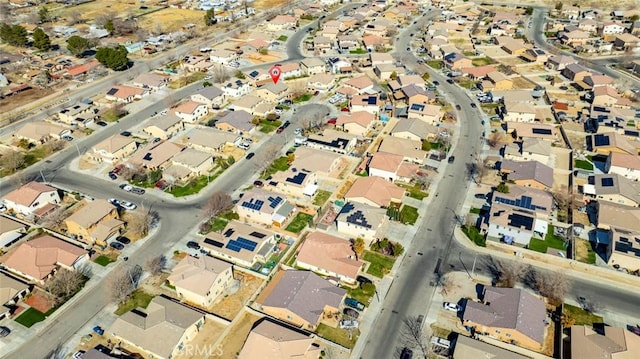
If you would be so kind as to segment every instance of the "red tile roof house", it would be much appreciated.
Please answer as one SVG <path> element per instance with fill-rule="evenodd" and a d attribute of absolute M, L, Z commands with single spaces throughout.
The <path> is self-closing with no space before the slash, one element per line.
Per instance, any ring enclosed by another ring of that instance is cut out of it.
<path fill-rule="evenodd" d="M 79 65 L 74 66 L 68 69 L 64 76 L 75 80 L 79 80 L 100 65 L 100 61 L 94 60 L 87 63 Z"/>
<path fill-rule="evenodd" d="M 31 219 L 35 216 L 43 215 L 55 207 L 61 200 L 56 188 L 50 186 L 42 183 L 32 181 L 5 195 L 3 199 L 5 206 L 9 209 L 14 211 L 19 215 Z"/>
<path fill-rule="evenodd" d="M 60 268 L 64 268 L 70 270 L 77 268 L 88 258 L 88 252 L 84 249 L 62 240 L 49 235 L 44 235 L 23 243 L 13 251 L 6 255 L 1 259 L 2 267 L 20 277 L 32 283 L 42 286 L 47 279 L 53 276 L 56 271 Z"/>
<path fill-rule="evenodd" d="M 122 85 L 116 85 L 106 92 L 105 99 L 110 101 L 114 101 L 128 103 L 132 102 L 137 99 L 141 99 L 143 96 L 147 95 L 149 91 L 145 89 L 130 86 Z"/>
<path fill-rule="evenodd" d="M 338 237 L 322 232 L 317 231 L 311 233 L 307 236 L 299 250 L 296 260 L 296 266 L 301 268 L 310 270 L 324 276 L 336 277 L 341 281 L 351 284 L 356 283 L 356 278 L 364 263 L 358 260 L 349 240 Z"/>

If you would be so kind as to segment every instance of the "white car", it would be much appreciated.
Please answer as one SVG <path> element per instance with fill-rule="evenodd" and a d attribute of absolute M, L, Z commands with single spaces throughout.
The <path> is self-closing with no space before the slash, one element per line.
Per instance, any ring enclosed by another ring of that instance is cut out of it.
<path fill-rule="evenodd" d="M 301 129 L 303 128 L 296 128 L 294 132 L 297 135 L 302 135 L 303 130 Z"/>
<path fill-rule="evenodd" d="M 345 329 L 354 328 L 358 328 L 359 324 L 357 321 L 353 320 L 343 320 L 339 322 L 339 324 L 340 328 Z"/>
<path fill-rule="evenodd" d="M 120 201 L 120 206 L 128 210 L 135 210 L 137 207 L 137 205 L 131 202 L 125 201 Z"/>
<path fill-rule="evenodd" d="M 444 309 L 451 311 L 456 312 L 460 311 L 460 307 L 456 304 L 448 302 L 444 302 L 443 305 Z"/>
<path fill-rule="evenodd" d="M 7 211 L 7 207 L 3 204 L 0 204 L 0 213 Z"/>
<path fill-rule="evenodd" d="M 120 201 L 114 198 L 110 198 L 109 200 L 108 198 L 108 202 L 117 207 L 121 206 L 120 205 Z"/>
<path fill-rule="evenodd" d="M 282 109 L 278 108 L 277 107 L 274 111 L 276 115 L 282 115 L 283 111 Z"/>

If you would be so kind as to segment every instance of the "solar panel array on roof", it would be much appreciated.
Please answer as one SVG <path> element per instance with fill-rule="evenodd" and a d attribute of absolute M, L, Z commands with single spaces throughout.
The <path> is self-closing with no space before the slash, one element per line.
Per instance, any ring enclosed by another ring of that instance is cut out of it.
<path fill-rule="evenodd" d="M 315 143 L 335 148 L 345 150 L 349 142 L 349 140 L 343 138 L 339 138 L 329 142 L 318 139 L 317 139 L 310 138 L 306 141 L 310 143 Z"/>
<path fill-rule="evenodd" d="M 255 70 L 253 71 L 249 74 L 250 77 L 255 78 L 257 75 L 258 77 L 259 72 Z"/>
<path fill-rule="evenodd" d="M 203 242 L 210 245 L 218 248 L 222 248 L 223 247 L 223 243 L 220 242 L 209 238 L 206 238 Z"/>
<path fill-rule="evenodd" d="M 269 207 L 272 208 L 276 208 L 283 200 L 283 198 L 278 196 L 279 197 L 271 197 L 271 196 L 266 199 L 270 202 Z"/>
<path fill-rule="evenodd" d="M 264 203 L 265 202 L 261 200 L 257 200 L 253 201 L 253 198 L 252 200 L 243 202 L 241 205 L 243 207 L 248 208 L 253 210 L 257 210 L 259 211 L 262 207 Z"/>
<path fill-rule="evenodd" d="M 261 239 L 265 237 L 266 236 L 265 234 L 260 232 L 255 231 L 251 233 L 250 232 L 250 236 Z"/>
<path fill-rule="evenodd" d="M 302 172 L 298 172 L 293 176 L 286 179 L 286 182 L 289 182 L 300 185 L 304 180 L 307 176 L 307 173 Z"/>
<path fill-rule="evenodd" d="M 143 158 L 143 160 L 150 161 L 152 160 L 152 154 L 149 152 L 148 154 L 147 152 Z"/>
<path fill-rule="evenodd" d="M 610 187 L 614 186 L 614 183 L 613 178 L 609 177 L 603 177 L 605 178 L 601 178 L 601 186 L 604 187 Z"/>
<path fill-rule="evenodd" d="M 227 243 L 226 248 L 236 252 L 240 252 L 241 249 L 245 249 L 249 251 L 254 251 L 257 246 L 257 243 L 253 241 L 246 239 L 242 237 L 240 237 L 236 240 L 232 240 Z"/>
<path fill-rule="evenodd" d="M 223 235 L 225 237 L 229 237 L 234 233 L 234 229 L 230 228 L 226 230 Z"/>
<path fill-rule="evenodd" d="M 349 215 L 346 219 L 347 223 L 349 223 L 367 228 L 372 228 L 372 225 L 368 223 L 366 218 L 362 212 L 358 210 Z"/>
<path fill-rule="evenodd" d="M 634 248 L 632 244 L 627 238 L 622 238 L 621 236 L 620 241 L 619 241 L 615 243 L 615 250 L 618 252 L 627 253 L 625 254 L 633 253 L 636 257 L 640 257 L 640 248 Z"/>
<path fill-rule="evenodd" d="M 532 131 L 532 133 L 537 134 L 550 135 L 552 134 L 552 130 L 551 129 L 543 128 L 533 128 Z"/>
<path fill-rule="evenodd" d="M 375 96 L 370 96 L 367 100 L 367 104 L 372 105 L 378 104 L 377 103 L 377 97 Z"/>
<path fill-rule="evenodd" d="M 595 146 L 606 146 L 610 145 L 610 141 L 609 137 L 603 134 L 597 134 L 593 136 L 594 138 L 594 142 Z"/>
<path fill-rule="evenodd" d="M 118 91 L 119 90 L 115 88 L 111 88 L 107 93 L 107 95 L 115 95 Z"/>
<path fill-rule="evenodd" d="M 424 105 L 420 104 L 412 104 L 410 107 L 411 110 L 414 111 L 422 111 L 425 107 Z"/>
<path fill-rule="evenodd" d="M 625 135 L 635 137 L 640 137 L 640 133 L 639 131 L 625 130 L 624 133 Z"/>
<path fill-rule="evenodd" d="M 525 216 L 515 213 L 513 213 L 508 216 L 509 224 L 510 226 L 518 228 L 523 228 L 527 230 L 532 230 L 533 228 L 534 219 L 533 217 Z"/>
<path fill-rule="evenodd" d="M 532 210 L 547 210 L 547 208 L 543 206 L 539 206 L 532 203 L 532 198 L 527 196 L 523 196 L 520 198 L 516 198 L 515 200 L 507 198 L 496 196 L 495 201 L 501 203 L 513 206 L 527 209 Z"/>

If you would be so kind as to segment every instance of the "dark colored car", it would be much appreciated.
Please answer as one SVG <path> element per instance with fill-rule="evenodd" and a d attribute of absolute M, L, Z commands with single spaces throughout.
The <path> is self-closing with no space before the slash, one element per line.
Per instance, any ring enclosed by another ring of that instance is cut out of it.
<path fill-rule="evenodd" d="M 454 84 L 454 80 L 452 79 L 447 79 L 447 81 L 446 79 L 447 83 L 452 84 Z"/>
<path fill-rule="evenodd" d="M 457 110 L 461 110 L 461 106 L 458 104 L 455 106 Z"/>
<path fill-rule="evenodd" d="M 11 332 L 12 331 L 8 328 L 4 326 L 0 326 L 0 337 L 4 337 L 8 336 Z"/>
<path fill-rule="evenodd" d="M 252 152 L 252 153 L 247 154 L 245 158 L 248 160 L 254 157 L 255 155 L 256 154 Z"/>
<path fill-rule="evenodd" d="M 92 330 L 99 335 L 103 335 L 104 333 L 104 329 L 99 326 L 94 326 Z"/>
<path fill-rule="evenodd" d="M 115 241 L 116 242 L 111 242 L 110 245 L 113 249 L 120 250 L 124 249 L 124 245 L 122 243 Z"/>
<path fill-rule="evenodd" d="M 286 121 L 282 124 L 282 127 L 286 129 L 290 124 L 290 123 L 288 120 Z"/>
<path fill-rule="evenodd" d="M 352 318 L 356 319 L 358 318 L 360 313 L 356 310 L 351 308 L 344 308 L 343 310 L 343 314 L 346 316 L 352 317 Z"/>
<path fill-rule="evenodd" d="M 369 278 L 359 275 L 358 275 L 356 279 L 358 282 L 362 284 L 367 283 L 372 283 L 372 282 Z"/>
<path fill-rule="evenodd" d="M 402 351 L 400 357 L 400 359 L 412 359 L 413 355 L 413 351 L 410 349 L 405 347 Z"/>
<path fill-rule="evenodd" d="M 473 103 L 473 102 L 469 105 L 473 108 L 476 108 L 477 107 L 476 103 Z"/>
<path fill-rule="evenodd" d="M 102 127 L 106 127 L 108 124 L 106 122 L 102 121 L 100 121 L 96 122 L 97 125 Z"/>
<path fill-rule="evenodd" d="M 330 118 L 327 122 L 329 124 L 334 124 L 334 126 L 337 122 L 337 117 L 332 117 L 334 118 Z"/>
<path fill-rule="evenodd" d="M 454 156 L 450 156 L 448 159 L 448 163 L 453 163 L 455 159 L 455 158 Z"/>
<path fill-rule="evenodd" d="M 131 243 L 131 241 L 128 237 L 122 236 L 118 236 L 115 240 L 121 243 L 126 245 Z"/>
<path fill-rule="evenodd" d="M 187 248 L 194 249 L 200 249 L 200 244 L 194 241 L 190 241 L 186 243 Z"/>
<path fill-rule="evenodd" d="M 431 83 L 435 86 L 439 86 L 440 85 L 439 81 L 434 81 Z"/>
<path fill-rule="evenodd" d="M 110 179 L 115 180 L 118 178 L 117 174 L 116 174 L 112 171 L 111 173 L 110 171 L 108 175 Z"/>
<path fill-rule="evenodd" d="M 283 132 L 285 128 L 281 126 L 282 127 L 278 127 L 276 131 L 277 134 L 279 134 Z"/>
<path fill-rule="evenodd" d="M 262 181 L 258 180 L 257 180 L 253 182 L 253 185 L 257 187 L 263 187 L 264 185 L 264 183 Z"/>
<path fill-rule="evenodd" d="M 124 131 L 119 134 L 126 137 L 129 137 L 133 134 L 129 131 Z"/>

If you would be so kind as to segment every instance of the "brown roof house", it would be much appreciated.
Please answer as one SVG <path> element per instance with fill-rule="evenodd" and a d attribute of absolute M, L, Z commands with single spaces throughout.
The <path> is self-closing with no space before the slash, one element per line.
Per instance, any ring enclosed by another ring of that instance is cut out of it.
<path fill-rule="evenodd" d="M 52 139 L 60 139 L 63 134 L 71 131 L 64 127 L 44 121 L 38 121 L 36 122 L 29 122 L 25 124 L 13 134 L 14 137 L 20 139 L 24 139 L 33 144 L 43 144 Z"/>
<path fill-rule="evenodd" d="M 26 224 L 14 218 L 7 216 L 0 216 L 0 251 L 7 252 L 9 247 L 16 242 L 25 235 L 29 226 Z"/>
<path fill-rule="evenodd" d="M 383 178 L 392 182 L 399 181 L 409 182 L 413 178 L 414 174 L 418 171 L 419 167 L 417 164 L 411 163 L 404 161 L 404 157 L 401 155 L 381 152 L 374 153 L 368 166 L 368 171 L 369 175 Z"/>
<path fill-rule="evenodd" d="M 486 343 L 482 341 L 473 339 L 463 335 L 459 335 L 456 340 L 456 344 L 454 348 L 453 359 L 491 358 L 500 359 L 530 359 L 530 357 L 523 355 Z"/>
<path fill-rule="evenodd" d="M 368 243 L 383 236 L 379 233 L 384 230 L 388 221 L 385 209 L 355 202 L 349 202 L 342 207 L 336 219 L 337 231 L 352 238 L 362 238 Z"/>
<path fill-rule="evenodd" d="M 588 326 L 571 326 L 570 342 L 571 358 L 590 359 L 635 359 L 640 351 L 640 336 L 639 336 L 624 328 L 604 326 L 604 334 L 598 333 Z"/>
<path fill-rule="evenodd" d="M 107 162 L 112 163 L 121 161 L 135 152 L 137 148 L 137 144 L 134 138 L 123 136 L 119 134 L 114 135 L 109 137 L 97 144 L 93 147 L 90 156 L 94 161 L 101 162 Z"/>
<path fill-rule="evenodd" d="M 362 111 L 358 111 L 356 112 L 352 112 L 351 114 L 338 116 L 336 126 L 349 133 L 360 136 L 366 136 L 371 130 L 376 122 L 376 116 L 370 112 Z"/>
<path fill-rule="evenodd" d="M 12 312 L 12 308 L 30 292 L 30 286 L 14 277 L 4 272 L 0 272 L 0 321 L 11 316 Z"/>
<path fill-rule="evenodd" d="M 119 219 L 117 208 L 105 200 L 98 199 L 88 203 L 79 209 L 64 221 L 67 228 L 67 232 L 76 236 L 81 240 L 88 243 L 96 243 L 100 245 L 104 245 L 108 239 L 119 234 L 124 227 L 124 222 Z"/>
<path fill-rule="evenodd" d="M 105 334 L 111 337 L 112 343 L 120 341 L 139 349 L 148 357 L 168 359 L 174 357 L 186 345 L 196 337 L 205 320 L 204 314 L 163 296 L 155 296 L 146 308 L 137 308 L 128 312 L 117 318 Z"/>
<path fill-rule="evenodd" d="M 474 328 L 476 333 L 484 334 L 502 341 L 512 343 L 518 346 L 538 351 L 542 349 L 544 342 L 546 326 L 546 311 L 545 304 L 541 299 L 522 289 L 510 288 L 485 287 L 482 298 L 482 303 L 468 300 L 463 316 L 463 326 Z"/>
<path fill-rule="evenodd" d="M 155 117 L 150 120 L 147 125 L 143 130 L 143 132 L 155 138 L 168 139 L 176 135 L 185 129 L 185 126 L 181 119 L 173 113 L 170 113 L 164 116 Z"/>
<path fill-rule="evenodd" d="M 274 232 L 255 226 L 236 221 L 230 221 L 221 232 L 210 232 L 200 243 L 203 249 L 213 256 L 238 265 L 248 268 L 252 267 L 255 263 L 260 262 L 265 263 L 269 257 L 274 251 L 276 241 Z"/>
<path fill-rule="evenodd" d="M 14 250 L 2 258 L 2 267 L 14 274 L 32 283 L 43 285 L 46 280 L 54 275 L 55 271 L 61 268 L 72 270 L 79 267 L 88 257 L 88 252 L 84 249 L 62 240 L 49 235 L 43 235 L 23 243 Z"/>
<path fill-rule="evenodd" d="M 359 177 L 345 195 L 345 200 L 366 204 L 375 207 L 388 207 L 391 202 L 400 203 L 404 195 L 405 190 L 386 180 L 380 177 Z"/>
<path fill-rule="evenodd" d="M 42 215 L 54 208 L 60 203 L 61 199 L 56 188 L 50 186 L 43 183 L 32 181 L 8 193 L 3 197 L 3 201 L 6 207 L 19 215 L 30 219 L 36 216 Z"/>
<path fill-rule="evenodd" d="M 320 357 L 320 348 L 314 343 L 314 339 L 302 332 L 284 326 L 269 320 L 263 320 L 251 330 L 238 356 L 238 359 L 313 359 Z"/>
<path fill-rule="evenodd" d="M 587 135 L 586 138 L 586 149 L 589 151 L 607 155 L 612 152 L 623 153 L 634 155 L 638 155 L 638 146 L 635 145 L 624 136 L 615 132 L 610 133 L 602 133 Z"/>
<path fill-rule="evenodd" d="M 543 190 L 553 188 L 553 184 L 554 180 L 553 175 L 553 169 L 537 161 L 523 161 L 519 162 L 507 160 L 501 162 L 500 172 L 506 175 L 507 180 L 514 181 L 515 184 Z"/>
<path fill-rule="evenodd" d="M 132 102 L 137 99 L 141 99 L 149 93 L 149 90 L 141 88 L 124 85 L 116 85 L 106 92 L 105 99 L 110 101 L 114 101 L 128 103 Z"/>
<path fill-rule="evenodd" d="M 314 330 L 326 314 L 336 315 L 347 292 L 345 289 L 336 286 L 311 271 L 288 270 L 277 273 L 262 293 L 256 302 L 260 304 L 262 311 L 269 315 L 308 330 Z"/>
<path fill-rule="evenodd" d="M 444 56 L 444 62 L 446 66 L 452 70 L 458 70 L 464 68 L 473 67 L 472 60 L 460 53 L 454 52 Z"/>
<path fill-rule="evenodd" d="M 206 307 L 212 305 L 226 290 L 233 282 L 233 267 L 230 263 L 208 256 L 198 256 L 200 257 L 187 256 L 178 263 L 172 270 L 167 279 L 170 285 L 174 286 L 180 300 L 189 303 Z"/>
<path fill-rule="evenodd" d="M 316 231 L 311 233 L 307 236 L 299 250 L 296 260 L 296 266 L 305 269 L 313 271 L 321 275 L 338 278 L 341 281 L 352 284 L 356 282 L 356 277 L 362 268 L 364 263 L 358 260 L 349 240 L 337 237 L 323 232 Z"/>
<path fill-rule="evenodd" d="M 173 112 L 184 121 L 189 123 L 193 123 L 208 114 L 209 107 L 204 103 L 197 102 L 189 100 L 182 103 L 173 109 Z"/>
<path fill-rule="evenodd" d="M 144 147 L 142 147 L 135 153 L 131 157 L 128 162 L 133 165 L 139 165 L 148 170 L 156 170 L 165 168 L 171 164 L 171 159 L 182 151 L 185 147 L 169 141 L 162 141 L 155 143 L 151 143 Z"/>

